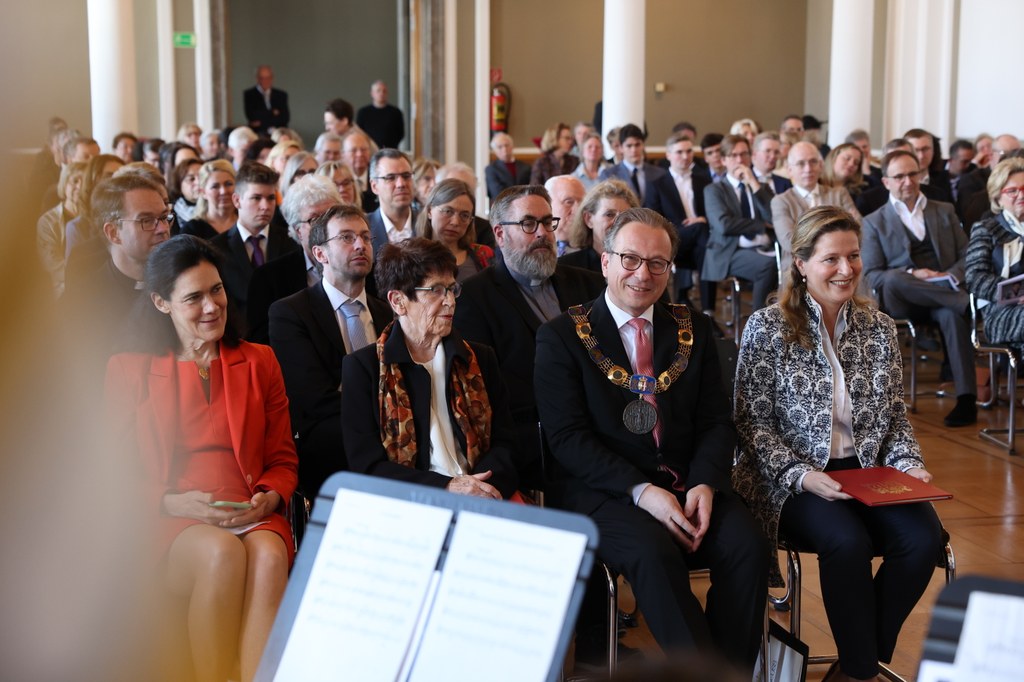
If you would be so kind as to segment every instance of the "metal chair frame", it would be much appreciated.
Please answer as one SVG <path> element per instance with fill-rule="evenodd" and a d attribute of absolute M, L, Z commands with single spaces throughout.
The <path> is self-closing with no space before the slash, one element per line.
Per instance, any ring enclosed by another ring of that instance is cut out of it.
<path fill-rule="evenodd" d="M 1017 454 L 1015 446 L 1016 430 L 1015 422 L 1017 402 L 1016 398 L 1017 370 L 1018 359 L 1016 353 L 1009 347 L 981 342 L 978 332 L 978 310 L 973 292 L 970 296 L 971 330 L 971 337 L 976 353 L 980 355 L 987 355 L 992 393 L 990 400 L 978 404 L 984 408 L 990 408 L 998 403 L 999 395 L 999 378 L 996 358 L 1001 355 L 1006 358 L 1006 382 L 1008 409 L 1008 420 L 1006 428 L 983 427 L 979 432 L 979 437 L 1007 450 L 1009 455 L 1013 456 Z M 999 436 L 1005 434 L 1005 439 Z"/>

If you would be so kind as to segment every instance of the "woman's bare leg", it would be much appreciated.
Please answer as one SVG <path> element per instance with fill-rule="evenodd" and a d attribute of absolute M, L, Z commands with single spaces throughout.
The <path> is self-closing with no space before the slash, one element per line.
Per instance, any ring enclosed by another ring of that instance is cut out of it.
<path fill-rule="evenodd" d="M 287 584 L 288 574 L 288 551 L 281 537 L 272 531 L 257 530 L 249 533 L 243 538 L 247 559 L 247 566 L 241 632 L 239 642 L 242 678 L 243 682 L 251 681 L 255 674 Z"/>
<path fill-rule="evenodd" d="M 172 591 L 189 597 L 188 628 L 197 682 L 224 682 L 230 675 L 238 656 L 238 641 L 246 575 L 246 549 L 238 537 L 221 528 L 204 524 L 187 527 L 173 542 L 168 557 L 168 575 Z"/>

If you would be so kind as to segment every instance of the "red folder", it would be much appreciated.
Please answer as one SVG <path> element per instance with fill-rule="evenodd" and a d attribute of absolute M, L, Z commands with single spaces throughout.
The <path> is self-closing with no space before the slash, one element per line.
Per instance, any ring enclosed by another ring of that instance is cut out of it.
<path fill-rule="evenodd" d="M 829 476 L 841 484 L 843 492 L 869 506 L 884 506 L 912 502 L 951 499 L 952 494 L 891 467 L 870 467 L 872 468 L 846 470 L 827 472 Z"/>

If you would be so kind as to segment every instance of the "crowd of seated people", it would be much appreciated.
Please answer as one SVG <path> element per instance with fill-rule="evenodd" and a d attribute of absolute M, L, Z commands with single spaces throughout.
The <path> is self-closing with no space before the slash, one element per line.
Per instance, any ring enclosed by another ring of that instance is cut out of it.
<path fill-rule="evenodd" d="M 753 668 L 767 583 L 780 577 L 769 555 L 781 532 L 822 555 L 823 592 L 841 657 L 828 679 L 873 679 L 879 661 L 890 661 L 901 624 L 922 593 L 930 567 L 923 558 L 938 541 L 935 514 L 903 508 L 892 534 L 913 527 L 916 543 L 873 578 L 870 560 L 843 543 L 890 522 L 858 510 L 827 473 L 879 463 L 930 479 L 902 405 L 902 378 L 890 315 L 931 322 L 938 328 L 957 399 L 946 426 L 974 424 L 976 392 L 968 297 L 995 302 L 998 282 L 1024 273 L 1024 164 L 1014 135 L 955 141 L 946 162 L 937 137 L 918 127 L 887 143 L 877 158 L 863 129 L 830 150 L 793 115 L 769 131 L 749 118 L 702 136 L 687 122 L 668 132 L 663 161 L 648 153 L 646 129 L 628 123 L 609 132 L 610 158 L 592 125 L 558 123 L 545 130 L 534 165 L 516 158 L 513 138 L 502 132 L 490 139 L 495 159 L 484 170 L 489 210 L 478 204 L 476 171 L 463 163 L 419 158 L 377 143 L 354 123 L 351 104 L 336 98 L 325 105 L 325 129 L 310 151 L 286 124 L 207 131 L 186 123 L 171 142 L 121 132 L 107 149 L 56 118 L 28 179 L 27 195 L 37 202 L 37 256 L 58 305 L 94 311 L 101 352 L 85 356 L 106 383 L 119 445 L 135 450 L 150 478 L 168 590 L 192 605 L 187 625 L 196 679 L 252 678 L 295 551 L 283 514 L 296 489 L 311 501 L 332 472 L 349 470 L 496 499 L 529 501 L 521 492 L 547 484 L 552 503 L 592 516 L 603 534 L 599 557 L 630 580 L 656 641 L 667 650 L 713 650 L 743 670 Z M 715 344 L 716 288 L 728 276 L 751 284 L 754 315 L 743 332 L 735 411 L 731 414 Z M 988 339 L 1024 352 L 1024 322 L 1015 306 L 993 306 L 982 313 Z M 689 590 L 687 573 L 704 567 L 723 577 L 704 611 Z M 807 406 L 793 379 L 818 372 L 831 377 L 830 395 Z M 808 440 L 800 420 L 821 413 L 834 425 Z M 866 373 L 886 380 L 865 397 L 849 386 Z M 577 658 L 594 657 L 592 635 L 580 629 Z M 554 482 L 541 475 L 545 448 L 559 465 Z M 657 377 L 656 391 L 637 390 L 636 377 Z M 849 364 L 847 348 L 878 350 Z M 246 430 L 239 432 L 232 410 L 246 411 Z M 865 409 L 874 415 L 868 436 L 861 434 Z M 700 284 L 700 307 L 691 302 L 690 288 Z M 227 569 L 209 558 L 227 551 Z M 245 383 L 231 378 L 245 364 Z"/>

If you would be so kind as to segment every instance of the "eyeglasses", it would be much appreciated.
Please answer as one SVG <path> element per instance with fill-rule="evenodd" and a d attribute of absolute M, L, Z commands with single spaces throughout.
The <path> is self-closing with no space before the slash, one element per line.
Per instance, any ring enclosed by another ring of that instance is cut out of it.
<path fill-rule="evenodd" d="M 117 222 L 131 222 L 138 223 L 142 230 L 147 231 L 154 231 L 159 223 L 164 223 L 170 226 L 175 220 L 175 213 L 172 211 L 166 214 L 154 217 L 136 218 L 119 218 Z"/>
<path fill-rule="evenodd" d="M 447 286 L 436 284 L 429 287 L 414 287 L 413 290 L 416 291 L 428 292 L 429 296 L 434 299 L 446 298 L 446 294 L 451 294 L 453 298 L 457 299 L 460 295 L 462 291 L 462 287 L 461 283 L 457 282 Z"/>
<path fill-rule="evenodd" d="M 661 275 L 666 273 L 671 265 L 669 261 L 658 258 L 644 258 L 634 254 L 624 253 L 609 251 L 609 253 L 619 256 L 622 267 L 629 271 L 637 271 L 646 261 L 648 270 L 653 275 Z"/>
<path fill-rule="evenodd" d="M 818 167 L 822 163 L 821 159 L 815 158 L 810 159 L 805 159 L 796 161 L 791 164 L 794 166 L 800 168 L 808 167 L 811 168 Z"/>
<path fill-rule="evenodd" d="M 336 182 L 335 184 L 340 188 L 343 187 L 351 187 L 354 183 L 354 179 L 348 178 Z"/>
<path fill-rule="evenodd" d="M 359 233 L 359 234 L 351 232 L 342 232 L 326 239 L 324 243 L 326 243 L 338 239 L 347 245 L 354 245 L 358 239 L 359 240 L 368 245 L 372 244 L 372 236 L 370 232 Z"/>
<path fill-rule="evenodd" d="M 1024 194 L 1024 187 L 1006 187 L 1000 193 L 1012 199 L 1016 199 L 1020 195 Z"/>
<path fill-rule="evenodd" d="M 437 209 L 441 216 L 450 221 L 452 218 L 457 216 L 463 223 L 468 223 L 474 219 L 474 213 L 463 211 L 458 211 L 446 206 Z"/>
<path fill-rule="evenodd" d="M 737 159 L 748 158 L 750 157 L 750 152 L 749 151 L 745 152 L 734 152 L 727 155 L 727 158 Z"/>
<path fill-rule="evenodd" d="M 526 234 L 534 234 L 540 225 L 548 232 L 554 232 L 557 228 L 560 222 L 560 217 L 549 216 L 541 219 L 529 217 L 523 219 L 519 221 L 508 221 L 497 223 L 502 226 L 511 225 L 519 225 Z"/>
<path fill-rule="evenodd" d="M 898 183 L 904 180 L 909 179 L 914 179 L 918 178 L 921 174 L 920 170 L 916 171 L 895 175 L 890 175 L 886 177 L 895 181 Z"/>
<path fill-rule="evenodd" d="M 406 182 L 410 182 L 414 175 L 410 172 L 404 172 L 402 173 L 394 173 L 381 176 L 375 176 L 374 179 L 382 181 L 386 184 L 391 185 L 395 183 L 400 179 Z"/>

